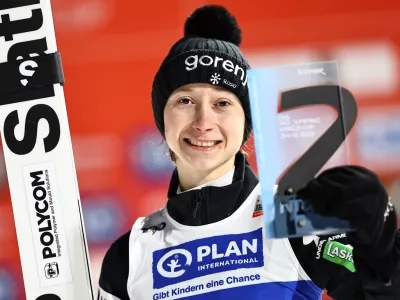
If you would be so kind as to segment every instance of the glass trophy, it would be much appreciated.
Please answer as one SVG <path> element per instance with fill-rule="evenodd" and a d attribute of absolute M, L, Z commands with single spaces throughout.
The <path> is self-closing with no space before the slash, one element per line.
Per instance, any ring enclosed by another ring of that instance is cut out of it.
<path fill-rule="evenodd" d="M 304 187 L 324 170 L 337 166 L 350 164 L 347 148 L 347 137 L 357 118 L 357 107 L 353 94 L 339 84 L 338 66 L 335 61 L 290 65 L 248 70 L 249 92 L 257 163 L 266 232 L 268 238 L 288 238 L 312 235 L 325 235 L 349 232 L 354 230 L 348 222 L 332 217 L 325 217 L 316 213 L 308 202 L 296 196 L 296 192 Z"/>

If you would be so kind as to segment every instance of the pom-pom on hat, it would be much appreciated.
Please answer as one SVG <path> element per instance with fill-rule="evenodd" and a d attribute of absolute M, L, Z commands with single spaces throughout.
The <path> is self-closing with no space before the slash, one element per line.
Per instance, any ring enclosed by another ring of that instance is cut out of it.
<path fill-rule="evenodd" d="M 250 67 L 243 55 L 239 47 L 241 43 L 241 30 L 234 18 L 225 7 L 214 5 L 207 5 L 196 9 L 187 19 L 184 26 L 184 37 L 175 43 L 162 63 L 154 79 L 152 90 L 152 106 L 156 125 L 161 134 L 165 137 L 163 116 L 166 103 L 170 95 L 181 86 L 193 83 L 206 83 L 222 87 L 234 93 L 240 100 L 245 113 L 246 120 L 245 125 L 245 133 L 243 139 L 243 145 L 250 136 L 252 127 L 249 100 L 248 96 L 247 71 Z"/>

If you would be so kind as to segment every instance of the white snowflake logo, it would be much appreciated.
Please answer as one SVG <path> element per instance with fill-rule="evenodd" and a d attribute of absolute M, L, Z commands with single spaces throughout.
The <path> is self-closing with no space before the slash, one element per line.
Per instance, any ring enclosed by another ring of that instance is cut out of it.
<path fill-rule="evenodd" d="M 214 85 L 218 84 L 221 79 L 220 74 L 216 73 L 215 73 L 211 76 L 210 80 Z"/>

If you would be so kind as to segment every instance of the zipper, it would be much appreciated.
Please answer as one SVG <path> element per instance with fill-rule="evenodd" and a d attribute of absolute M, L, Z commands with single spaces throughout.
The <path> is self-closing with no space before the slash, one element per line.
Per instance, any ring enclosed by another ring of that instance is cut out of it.
<path fill-rule="evenodd" d="M 196 220 L 198 209 L 199 211 L 201 201 L 198 201 L 195 206 L 193 212 L 193 216 Z"/>
<path fill-rule="evenodd" d="M 192 215 L 197 225 L 201 225 L 201 220 L 197 219 L 197 215 L 199 211 L 201 204 L 201 197 L 198 196 L 197 198 L 198 198 L 193 210 Z"/>

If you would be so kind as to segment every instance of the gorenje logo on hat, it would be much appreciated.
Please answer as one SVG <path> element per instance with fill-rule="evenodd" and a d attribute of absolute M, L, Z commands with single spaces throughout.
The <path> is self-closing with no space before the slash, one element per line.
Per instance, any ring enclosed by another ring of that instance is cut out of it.
<path fill-rule="evenodd" d="M 209 55 L 203 55 L 199 57 L 198 55 L 191 55 L 185 59 L 186 70 L 191 71 L 195 70 L 200 65 L 206 67 L 211 67 L 218 68 L 222 67 L 225 71 L 232 73 L 233 72 L 235 76 L 239 76 L 243 86 L 246 86 L 247 82 L 247 72 L 243 68 L 238 65 L 233 63 L 231 60 L 222 58 L 217 56 L 213 57 Z M 229 81 L 225 80 L 223 81 L 225 84 Z M 227 84 L 231 86 L 233 84 Z"/>

